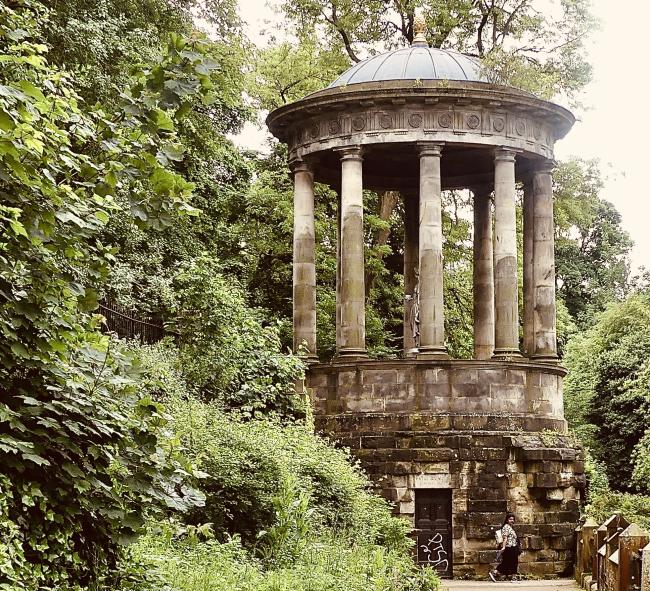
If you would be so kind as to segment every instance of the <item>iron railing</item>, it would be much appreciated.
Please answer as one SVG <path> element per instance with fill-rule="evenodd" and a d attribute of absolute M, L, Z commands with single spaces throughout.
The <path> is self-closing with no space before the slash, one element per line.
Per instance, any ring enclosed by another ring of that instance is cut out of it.
<path fill-rule="evenodd" d="M 121 338 L 132 340 L 138 340 L 143 344 L 151 344 L 162 340 L 166 334 L 162 318 L 160 316 L 140 317 L 136 316 L 132 311 L 110 300 L 105 300 L 99 304 L 99 311 L 106 319 L 105 328 L 110 332 L 114 332 Z"/>

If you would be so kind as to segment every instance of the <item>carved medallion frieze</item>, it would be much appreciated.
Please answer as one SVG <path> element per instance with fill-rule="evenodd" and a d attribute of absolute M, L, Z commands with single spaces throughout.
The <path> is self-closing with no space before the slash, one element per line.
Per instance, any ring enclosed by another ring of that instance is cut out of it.
<path fill-rule="evenodd" d="M 524 120 L 522 119 L 517 119 L 515 123 L 515 130 L 518 135 L 522 136 L 525 134 L 526 128 L 526 124 Z"/>
<path fill-rule="evenodd" d="M 352 129 L 355 131 L 362 131 L 365 129 L 366 125 L 366 118 L 362 116 L 356 116 L 352 118 Z"/>
<path fill-rule="evenodd" d="M 366 106 L 357 104 L 352 112 L 345 112 L 341 109 L 331 110 L 302 122 L 296 122 L 289 137 L 290 149 L 304 149 L 306 154 L 338 147 L 351 140 L 359 144 L 371 144 L 389 141 L 397 143 L 421 140 L 421 134 L 440 134 L 440 141 L 446 142 L 463 141 L 478 144 L 493 145 L 494 141 L 504 142 L 520 149 L 525 142 L 524 149 L 546 156 L 552 152 L 555 139 L 550 125 L 540 118 L 519 110 L 510 110 L 501 105 L 496 107 L 437 103 L 432 105 L 414 103 L 407 106 L 383 104 L 379 106 L 375 104 Z M 452 139 L 458 134 L 469 134 L 468 138 L 461 140 Z M 506 136 L 497 139 L 491 136 Z"/>
<path fill-rule="evenodd" d="M 338 120 L 330 120 L 328 124 L 328 130 L 330 135 L 336 135 L 341 133 L 341 122 Z"/>
<path fill-rule="evenodd" d="M 382 129 L 389 129 L 393 127 L 393 118 L 390 114 L 386 113 L 381 113 L 379 116 L 379 124 Z"/>
<path fill-rule="evenodd" d="M 438 125 L 443 128 L 450 128 L 453 123 L 453 117 L 451 112 L 443 112 L 438 115 Z"/>
<path fill-rule="evenodd" d="M 504 131 L 506 123 L 505 117 L 499 116 L 493 118 L 493 127 L 494 131 L 500 133 Z"/>
<path fill-rule="evenodd" d="M 468 128 L 472 129 L 476 129 L 479 127 L 480 123 L 480 118 L 477 114 L 474 113 L 470 114 L 466 117 L 466 123 Z"/>
<path fill-rule="evenodd" d="M 413 113 L 409 115 L 408 120 L 409 126 L 413 128 L 419 128 L 422 126 L 423 120 L 423 116 L 419 113 Z"/>

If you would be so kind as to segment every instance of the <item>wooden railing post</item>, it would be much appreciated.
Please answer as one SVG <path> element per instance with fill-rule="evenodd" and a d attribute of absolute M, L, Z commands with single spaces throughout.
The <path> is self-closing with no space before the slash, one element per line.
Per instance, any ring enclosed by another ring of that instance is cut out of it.
<path fill-rule="evenodd" d="M 640 587 L 641 573 L 641 562 L 638 556 L 640 550 L 650 542 L 650 534 L 636 524 L 633 523 L 624 530 L 619 537 L 619 560 L 618 587 L 615 591 L 639 591 Z"/>
<path fill-rule="evenodd" d="M 598 556 L 597 587 L 598 591 L 614 591 L 614 587 L 608 587 L 608 582 L 612 575 L 612 570 L 609 558 L 618 548 L 618 535 L 630 524 L 625 518 L 619 514 L 614 514 L 607 520 L 603 524 L 600 529 L 604 538 L 603 543 L 597 551 Z M 616 556 L 615 561 L 619 560 Z"/>
<path fill-rule="evenodd" d="M 576 581 L 580 584 L 581 580 L 583 571 L 583 552 L 584 546 L 582 533 L 583 525 L 580 525 L 574 529 L 575 534 L 576 548 L 575 563 L 574 576 Z"/>
<path fill-rule="evenodd" d="M 586 579 L 592 580 L 592 568 L 593 556 L 595 553 L 595 533 L 598 527 L 598 523 L 592 518 L 588 518 L 582 527 L 580 534 L 580 556 L 579 560 L 580 564 L 580 577 L 577 579 L 579 584 L 584 588 Z"/>
<path fill-rule="evenodd" d="M 642 562 L 641 591 L 650 591 L 650 543 L 642 550 Z"/>
<path fill-rule="evenodd" d="M 619 547 L 618 549 L 619 538 L 624 529 L 618 528 L 615 533 L 608 538 L 605 545 L 606 549 L 603 572 L 603 583 L 602 591 L 618 591 L 619 557 Z"/>

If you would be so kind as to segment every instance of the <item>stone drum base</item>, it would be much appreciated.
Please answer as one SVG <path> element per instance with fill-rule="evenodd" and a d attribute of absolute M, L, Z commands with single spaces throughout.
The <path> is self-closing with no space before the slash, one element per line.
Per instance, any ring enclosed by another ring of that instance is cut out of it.
<path fill-rule="evenodd" d="M 420 563 L 430 562 L 430 554 L 420 550 L 431 539 L 449 537 L 444 550 L 451 558 L 442 570 L 442 575 L 458 577 L 486 575 L 495 559 L 495 530 L 501 525 L 506 511 L 516 513 L 516 529 L 521 538 L 524 551 L 520 558 L 520 573 L 541 576 L 570 574 L 573 564 L 573 532 L 579 517 L 579 504 L 585 481 L 582 451 L 571 438 L 554 432 L 530 433 L 485 430 L 481 427 L 500 422 L 499 418 L 486 416 L 461 417 L 455 416 L 374 414 L 354 418 L 340 415 L 319 418 L 318 425 L 352 450 L 378 487 L 380 494 L 394 504 L 396 514 L 409 520 L 418 539 Z M 452 517 L 445 525 L 444 508 L 438 511 L 444 518 L 429 528 L 417 512 L 419 496 L 448 490 Z M 450 424 L 475 424 L 478 429 L 450 430 Z"/>
<path fill-rule="evenodd" d="M 396 514 L 410 521 L 417 544 L 417 562 L 435 567 L 444 577 L 486 576 L 495 560 L 495 531 L 502 525 L 506 511 L 515 513 L 524 552 L 520 557 L 520 573 L 541 576 L 570 574 L 573 563 L 573 533 L 579 518 L 579 506 L 585 483 L 583 450 L 568 434 L 562 408 L 562 368 L 523 360 L 519 362 L 398 360 L 381 362 L 369 361 L 311 366 L 306 382 L 315 404 L 317 429 L 351 449 L 376 484 L 381 495 L 394 504 Z"/>

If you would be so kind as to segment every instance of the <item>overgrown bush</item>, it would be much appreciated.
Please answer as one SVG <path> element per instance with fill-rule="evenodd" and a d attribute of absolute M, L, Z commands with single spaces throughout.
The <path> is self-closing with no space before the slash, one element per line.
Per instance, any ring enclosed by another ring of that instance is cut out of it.
<path fill-rule="evenodd" d="M 275 519 L 274 496 L 288 478 L 295 477 L 299 489 L 309 496 L 315 522 L 349 531 L 350 535 L 395 547 L 402 547 L 408 543 L 405 536 L 408 528 L 401 520 L 391 517 L 389 508 L 384 500 L 370 493 L 368 479 L 353 462 L 348 452 L 335 448 L 301 424 L 282 425 L 275 420 L 265 419 L 242 421 L 233 416 L 226 416 L 215 404 L 205 403 L 191 399 L 171 399 L 168 406 L 173 417 L 174 428 L 189 456 L 208 475 L 200 484 L 207 498 L 205 507 L 189 516 L 193 523 L 213 522 L 217 535 L 240 534 L 246 544 L 254 544 L 260 531 L 270 529 Z"/>
<path fill-rule="evenodd" d="M 99 318 L 92 315 L 98 292 L 114 259 L 114 251 L 100 239 L 101 231 L 118 209 L 116 194 L 128 197 L 123 205 L 129 223 L 162 225 L 181 212 L 190 212 L 191 185 L 169 168 L 172 161 L 182 160 L 182 147 L 178 145 L 175 127 L 189 101 L 208 100 L 212 64 L 204 62 L 205 44 L 198 36 L 189 41 L 174 36 L 156 64 L 137 72 L 113 113 L 85 105 L 76 94 L 74 77 L 48 63 L 42 32 L 49 15 L 47 4 L 34 0 L 0 2 L 0 284 L 0 484 L 2 488 L 0 512 L 0 586 L 11 589 L 70 589 L 111 587 L 123 554 L 123 544 L 140 531 L 144 519 L 164 507 L 182 508 L 202 500 L 187 484 L 191 466 L 164 432 L 167 419 L 158 404 L 137 392 L 127 359 L 110 340 L 99 333 Z"/>
<path fill-rule="evenodd" d="M 612 305 L 600 315 L 594 327 L 570 341 L 565 362 L 570 371 L 565 384 L 566 413 L 572 427 L 591 450 L 594 456 L 605 468 L 611 487 L 616 490 L 648 492 L 648 479 L 634 477 L 635 463 L 643 462 L 644 448 L 638 446 L 636 455 L 629 452 L 639 445 L 650 420 L 650 293 L 639 293 L 622 302 Z M 636 474 L 643 474 L 640 467 Z"/>
<path fill-rule="evenodd" d="M 608 518 L 614 513 L 620 513 L 631 523 L 633 522 L 647 530 L 650 530 L 650 496 L 625 493 L 619 493 L 611 491 L 606 491 L 590 495 L 589 502 L 584 510 L 585 514 L 593 518 L 600 524 Z"/>
<path fill-rule="evenodd" d="M 304 407 L 294 389 L 294 382 L 303 377 L 303 366 L 299 358 L 287 351 L 282 352 L 279 324 L 265 322 L 261 311 L 248 307 L 242 289 L 234 278 L 222 275 L 219 263 L 206 256 L 187 262 L 176 275 L 174 285 L 177 301 L 173 326 L 177 333 L 183 374 L 202 398 L 215 401 L 225 407 L 238 410 L 246 415 L 276 411 L 286 414 L 302 414 Z"/>
<path fill-rule="evenodd" d="M 276 569 L 266 569 L 261 561 L 251 556 L 236 537 L 224 542 L 213 540 L 201 541 L 195 536 L 178 540 L 167 527 L 161 534 L 144 537 L 137 545 L 136 554 L 140 560 L 152 560 L 157 574 L 164 583 L 181 591 L 365 591 L 433 591 L 439 588 L 439 580 L 432 569 L 417 567 L 406 553 L 367 543 L 344 544 L 341 538 L 331 532 L 321 532 L 318 538 L 313 537 L 307 540 L 304 549 L 292 564 Z"/>

